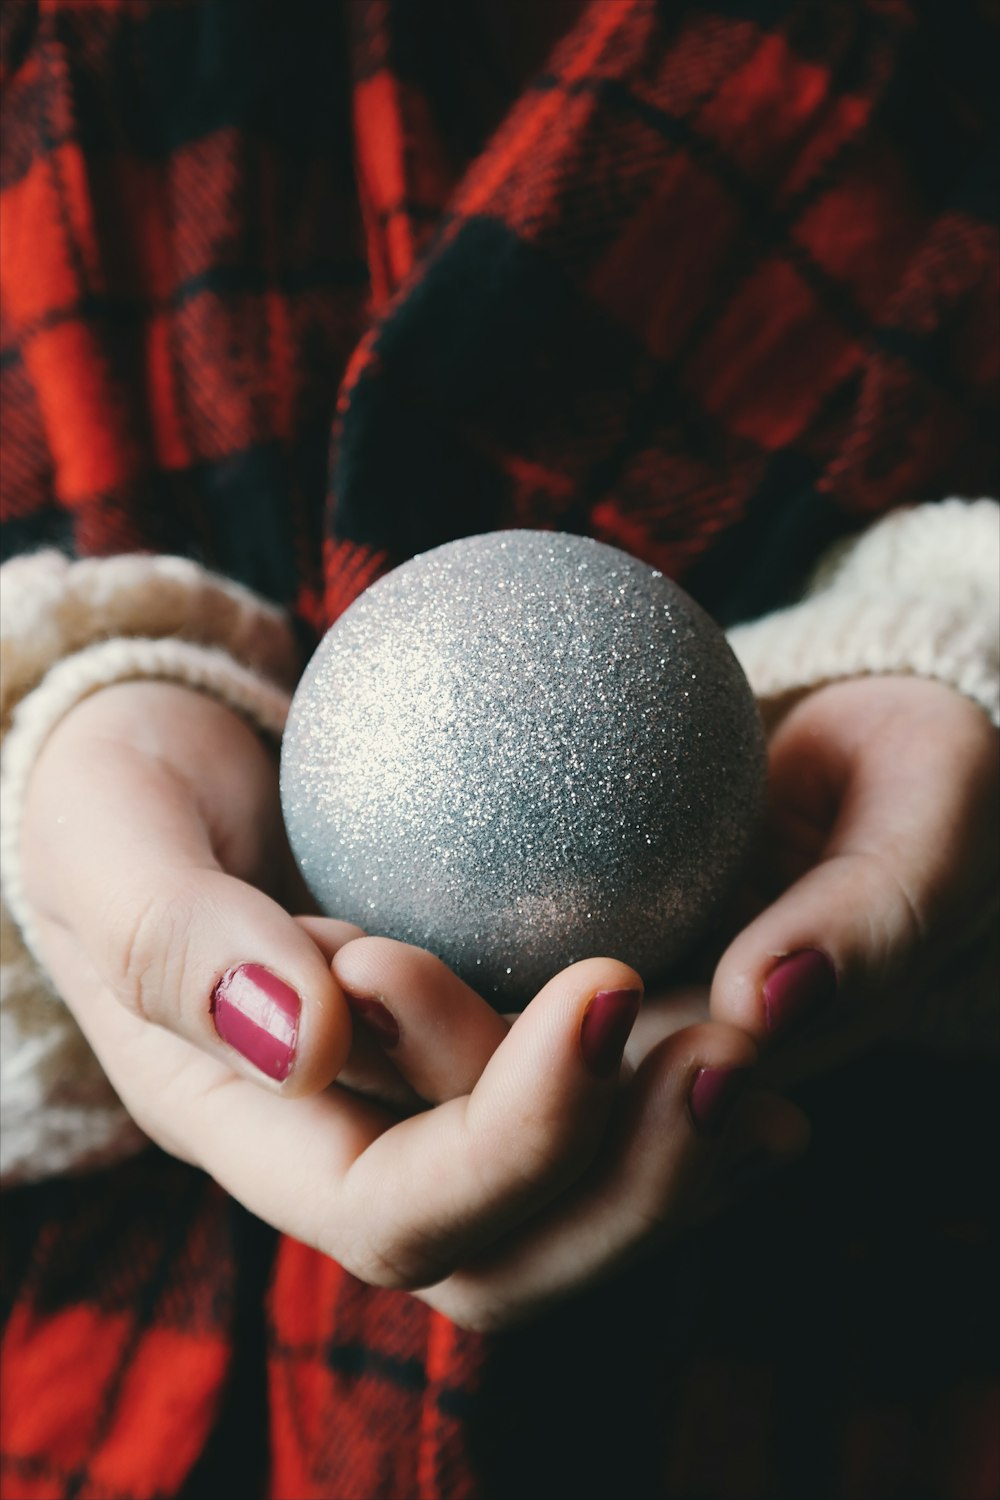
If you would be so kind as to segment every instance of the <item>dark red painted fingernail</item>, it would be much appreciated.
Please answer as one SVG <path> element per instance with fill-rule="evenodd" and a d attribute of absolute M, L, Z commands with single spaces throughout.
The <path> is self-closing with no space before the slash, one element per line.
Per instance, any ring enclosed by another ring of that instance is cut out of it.
<path fill-rule="evenodd" d="M 293 1065 L 301 1011 L 301 999 L 291 987 L 261 965 L 250 963 L 228 970 L 218 982 L 212 995 L 211 1010 L 218 1035 L 268 1077 L 280 1082 L 287 1078 Z"/>
<path fill-rule="evenodd" d="M 584 1059 L 589 1069 L 599 1078 L 606 1078 L 613 1074 L 620 1064 L 626 1042 L 636 1019 L 641 1001 L 641 991 L 632 989 L 601 992 L 597 993 L 588 1006 L 581 1025 L 580 1044 Z"/>
<path fill-rule="evenodd" d="M 353 1014 L 367 1026 L 376 1036 L 381 1045 L 387 1049 L 393 1049 L 399 1042 L 400 1032 L 398 1023 L 386 1006 L 377 999 L 347 995 L 348 1004 Z"/>
<path fill-rule="evenodd" d="M 807 949 L 782 959 L 771 972 L 763 987 L 765 1020 L 768 1031 L 774 1034 L 783 1034 L 815 1018 L 834 1001 L 837 990 L 837 977 L 832 961 L 819 949 Z"/>
<path fill-rule="evenodd" d="M 704 1134 L 715 1134 L 720 1130 L 745 1083 L 750 1070 L 745 1067 L 703 1067 L 696 1074 L 689 1098 L 689 1108 L 695 1126 Z"/>

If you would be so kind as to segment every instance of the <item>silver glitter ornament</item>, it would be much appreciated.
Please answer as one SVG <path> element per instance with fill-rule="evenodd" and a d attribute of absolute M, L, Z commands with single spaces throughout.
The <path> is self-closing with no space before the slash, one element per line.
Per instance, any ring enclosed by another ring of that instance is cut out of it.
<path fill-rule="evenodd" d="M 765 745 L 752 693 L 720 629 L 684 592 L 664 576 L 614 548 L 574 535 L 510 530 L 452 542 L 409 561 L 370 587 L 326 634 L 296 692 L 283 742 L 280 791 L 291 845 L 310 889 L 326 913 L 431 950 L 482 994 L 504 1009 L 525 1003 L 559 968 L 588 955 L 615 955 L 654 981 L 702 933 L 739 869 L 763 804 Z"/>

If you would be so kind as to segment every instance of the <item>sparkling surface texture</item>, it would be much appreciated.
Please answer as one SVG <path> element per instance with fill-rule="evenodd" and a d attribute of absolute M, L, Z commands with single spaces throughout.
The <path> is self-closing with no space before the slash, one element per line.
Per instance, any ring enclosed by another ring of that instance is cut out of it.
<path fill-rule="evenodd" d="M 322 641 L 296 692 L 282 750 L 282 799 L 290 841 L 308 884 L 325 912 L 436 952 L 478 991 L 501 1007 L 522 1005 L 553 973 L 573 961 L 596 953 L 620 957 L 653 982 L 703 930 L 742 862 L 764 800 L 765 750 L 757 710 L 748 685 L 719 628 L 675 584 L 637 560 L 593 540 L 547 532 L 507 531 L 455 541 L 412 560 L 377 582 L 353 604 Z"/>

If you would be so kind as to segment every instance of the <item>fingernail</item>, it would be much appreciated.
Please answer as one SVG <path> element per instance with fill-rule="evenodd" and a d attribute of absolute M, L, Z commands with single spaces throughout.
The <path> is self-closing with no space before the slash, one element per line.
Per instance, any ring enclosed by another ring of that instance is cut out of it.
<path fill-rule="evenodd" d="M 260 964 L 245 964 L 225 972 L 213 991 L 211 1009 L 218 1035 L 267 1076 L 279 1082 L 287 1078 L 293 1065 L 301 1010 L 301 999 L 293 989 Z"/>
<path fill-rule="evenodd" d="M 641 1000 L 641 990 L 628 989 L 597 993 L 588 1006 L 581 1025 L 580 1044 L 584 1059 L 590 1070 L 599 1078 L 609 1077 L 619 1066 L 626 1043 L 637 1016 Z"/>
<path fill-rule="evenodd" d="M 399 1042 L 400 1032 L 398 1023 L 385 1005 L 376 999 L 355 997 L 348 994 L 347 1000 L 352 1013 L 374 1032 L 381 1045 L 387 1049 L 393 1049 Z"/>
<path fill-rule="evenodd" d="M 837 977 L 832 961 L 819 949 L 807 949 L 785 958 L 772 970 L 763 987 L 763 996 L 766 1026 L 770 1033 L 784 1033 L 798 1027 L 817 1016 L 833 1002 L 837 989 Z"/>
<path fill-rule="evenodd" d="M 689 1098 L 690 1112 L 695 1125 L 703 1134 L 714 1134 L 718 1132 L 743 1088 L 750 1070 L 745 1067 L 703 1067 L 696 1074 Z"/>

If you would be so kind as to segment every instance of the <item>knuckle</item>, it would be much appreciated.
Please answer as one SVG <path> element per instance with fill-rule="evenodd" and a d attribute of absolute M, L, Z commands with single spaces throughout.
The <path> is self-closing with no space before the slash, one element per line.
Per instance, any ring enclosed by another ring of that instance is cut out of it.
<path fill-rule="evenodd" d="M 197 1134 L 192 1125 L 196 1117 L 197 1092 L 192 1094 L 193 1082 L 184 1056 L 164 1049 L 161 1041 L 145 1031 L 129 1029 L 119 1037 L 113 1049 L 102 1049 L 100 1061 L 110 1082 L 133 1123 L 140 1132 L 169 1154 L 194 1165 L 198 1164 Z M 149 1058 L 154 1055 L 155 1048 L 156 1068 L 156 1087 L 149 1087 Z M 107 1006 L 115 1006 L 116 998 L 106 992 Z"/>
<path fill-rule="evenodd" d="M 446 1259 L 439 1237 L 418 1231 L 412 1226 L 403 1229 L 393 1229 L 369 1236 L 353 1258 L 352 1273 L 370 1285 L 388 1289 L 412 1292 L 434 1284 L 447 1276 L 452 1268 Z"/>
<path fill-rule="evenodd" d="M 152 1022 L 164 1021 L 166 996 L 182 992 L 182 977 L 188 965 L 191 920 L 190 903 L 185 894 L 167 884 L 150 891 L 118 893 L 110 898 L 107 909 L 106 979 L 121 1004 L 140 1019 Z"/>
<path fill-rule="evenodd" d="M 599 1136 L 601 1122 L 598 1118 L 581 1123 L 543 1111 L 519 1117 L 516 1133 L 501 1151 L 504 1192 L 516 1200 L 542 1193 L 549 1195 L 571 1185 L 588 1163 Z M 495 1191 L 498 1178 L 498 1140 L 494 1130 L 481 1131 L 470 1125 L 469 1156 L 476 1179 L 481 1184 L 484 1199 Z"/>
<path fill-rule="evenodd" d="M 928 938 L 929 922 L 922 898 L 892 861 L 876 854 L 873 858 L 877 891 L 873 891 L 870 920 L 877 929 L 874 935 L 873 949 L 881 958 L 881 966 L 888 980 L 905 967 L 909 956 L 919 950 Z"/>
<path fill-rule="evenodd" d="M 896 926 L 903 936 L 903 941 L 908 949 L 915 949 L 926 941 L 928 936 L 929 923 L 923 902 L 908 882 L 896 873 L 892 885 L 896 909 Z"/>
<path fill-rule="evenodd" d="M 928 937 L 931 924 L 925 901 L 916 884 L 907 880 L 893 854 L 878 850 L 868 849 L 843 856 L 850 881 L 858 950 L 852 968 L 851 988 L 863 993 L 897 981 Z"/>

